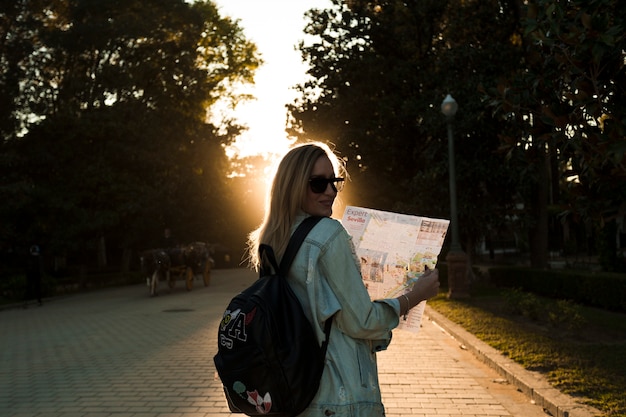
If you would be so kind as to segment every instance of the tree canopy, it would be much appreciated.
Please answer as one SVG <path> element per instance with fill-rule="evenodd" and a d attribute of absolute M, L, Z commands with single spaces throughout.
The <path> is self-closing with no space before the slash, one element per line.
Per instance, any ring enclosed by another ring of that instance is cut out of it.
<path fill-rule="evenodd" d="M 457 166 L 464 239 L 474 244 L 485 227 L 499 228 L 503 216 L 494 216 L 490 208 L 501 213 L 512 208 L 515 179 L 505 175 L 501 158 L 494 153 L 498 146 L 499 121 L 485 108 L 477 91 L 479 84 L 493 84 L 495 75 L 514 62 L 518 50 L 509 40 L 517 28 L 516 9 L 501 2 L 390 1 L 378 4 L 364 1 L 334 2 L 333 9 L 310 11 L 308 32 L 319 36 L 319 43 L 301 47 L 304 59 L 311 65 L 312 80 L 300 87 L 302 98 L 290 107 L 292 118 L 292 133 L 297 136 L 322 138 L 332 142 L 346 159 L 353 180 L 351 187 L 359 191 L 350 197 L 358 204 L 422 215 L 449 217 L 446 122 L 439 105 L 447 93 L 452 93 L 459 103 L 459 111 L 454 122 L 457 139 Z"/>
<path fill-rule="evenodd" d="M 522 19 L 523 37 L 523 58 L 519 67 L 499 79 L 497 89 L 488 92 L 497 111 L 508 123 L 501 137 L 503 150 L 531 174 L 526 189 L 526 200 L 534 203 L 534 224 L 538 226 L 539 238 L 547 232 L 548 213 L 552 213 L 555 225 L 551 231 L 561 235 L 561 244 L 583 245 L 571 236 L 576 228 L 584 228 L 601 237 L 599 243 L 601 255 L 611 253 L 610 269 L 614 268 L 617 242 L 615 225 L 609 235 L 607 226 L 626 214 L 626 109 L 624 100 L 626 47 L 626 13 L 618 1 L 604 0 L 595 2 L 573 1 L 566 2 L 538 0 L 528 4 Z M 544 249 L 543 257 L 535 262 L 543 264 L 547 255 Z M 539 196 L 533 201 L 532 194 Z"/>
<path fill-rule="evenodd" d="M 460 105 L 454 121 L 460 229 L 467 250 L 471 253 L 481 237 L 497 238 L 504 229 L 512 227 L 523 248 L 530 246 L 534 266 L 546 266 L 548 250 L 563 250 L 567 238 L 574 240 L 576 232 L 562 229 L 563 219 L 583 219 L 601 226 L 603 220 L 624 214 L 624 54 L 624 10 L 613 0 L 595 2 L 542 0 L 530 1 L 395 1 L 335 0 L 329 9 L 309 11 L 307 32 L 318 36 L 319 41 L 310 45 L 300 44 L 303 59 L 309 64 L 311 79 L 299 86 L 300 98 L 289 107 L 292 136 L 320 139 L 333 143 L 346 160 L 356 189 L 350 200 L 357 204 L 424 215 L 449 217 L 445 121 L 438 107 L 446 94 L 451 93 Z"/>
<path fill-rule="evenodd" d="M 242 128 L 227 120 L 217 127 L 210 122 L 211 111 L 219 100 L 237 101 L 233 86 L 251 82 L 260 59 L 255 45 L 246 38 L 237 22 L 221 17 L 213 3 L 160 0 L 147 3 L 134 0 L 24 0 L 0 5 L 0 63 L 2 67 L 0 115 L 1 148 L 0 191 L 4 203 L 0 214 L 11 221 L 1 223 L 0 237 L 3 242 L 38 242 L 54 252 L 80 251 L 103 236 L 124 247 L 145 247 L 168 226 L 189 240 L 221 240 L 233 194 L 227 186 L 228 161 L 224 149 Z"/>

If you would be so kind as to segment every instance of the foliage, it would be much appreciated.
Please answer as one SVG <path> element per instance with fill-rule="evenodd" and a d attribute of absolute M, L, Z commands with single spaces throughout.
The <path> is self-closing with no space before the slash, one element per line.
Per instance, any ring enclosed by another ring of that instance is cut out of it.
<path fill-rule="evenodd" d="M 492 282 L 499 287 L 520 289 L 524 291 L 556 299 L 567 299 L 583 304 L 622 312 L 626 311 L 626 278 L 623 274 L 603 272 L 590 273 L 586 271 L 568 270 L 547 270 L 522 267 L 494 267 L 489 269 L 489 275 Z"/>
<path fill-rule="evenodd" d="M 304 59 L 309 65 L 310 80 L 297 87 L 302 96 L 290 106 L 291 134 L 302 140 L 307 138 L 324 139 L 334 144 L 346 160 L 356 192 L 348 196 L 353 204 L 447 218 L 449 211 L 445 122 L 439 111 L 438 102 L 449 92 L 459 101 L 459 111 L 454 120 L 460 231 L 469 253 L 482 235 L 496 239 L 513 225 L 518 234 L 528 231 L 532 266 L 546 268 L 548 251 L 563 249 L 566 239 L 582 234 L 590 223 L 598 229 L 624 214 L 624 73 L 624 11 L 615 0 L 561 2 L 556 0 L 518 1 L 390 1 L 380 2 L 335 0 L 329 9 L 309 11 L 307 33 L 316 36 L 317 42 L 299 45 Z M 581 249 L 593 250 L 583 238 L 575 245 Z"/>
<path fill-rule="evenodd" d="M 505 311 L 511 314 L 522 315 L 536 321 L 547 322 L 552 326 L 558 328 L 563 328 L 567 330 L 578 330 L 584 323 L 579 306 L 570 300 L 550 300 L 545 302 L 532 293 L 525 292 L 516 288 L 503 291 L 503 298 L 505 302 Z"/>
<path fill-rule="evenodd" d="M 290 107 L 292 134 L 301 138 L 324 139 L 334 144 L 346 160 L 355 192 L 348 196 L 353 204 L 430 216 L 449 217 L 448 160 L 446 122 L 439 109 L 439 103 L 450 91 L 459 102 L 460 109 L 454 121 L 458 192 L 461 232 L 470 252 L 480 236 L 497 233 L 504 229 L 508 213 L 513 212 L 516 183 L 515 177 L 508 175 L 506 166 L 495 152 L 499 145 L 498 135 L 502 121 L 494 119 L 482 103 L 477 91 L 479 85 L 489 85 L 511 65 L 516 65 L 517 46 L 509 40 L 517 25 L 514 2 L 478 1 L 392 1 L 377 3 L 362 1 L 343 2 L 335 0 L 331 9 L 310 11 L 307 33 L 317 36 L 318 42 L 300 47 L 312 79 L 299 87 L 302 96 Z"/>
<path fill-rule="evenodd" d="M 626 363 L 624 359 L 626 352 L 626 315 L 568 304 L 561 310 L 567 314 L 570 308 L 576 309 L 581 318 L 572 321 L 576 328 L 570 331 L 564 323 L 559 325 L 566 328 L 561 330 L 545 319 L 539 322 L 521 315 L 510 315 L 506 306 L 509 301 L 505 295 L 484 288 L 474 291 L 471 298 L 466 300 L 451 300 L 440 296 L 429 301 L 429 306 L 526 368 L 543 374 L 555 388 L 601 410 L 606 416 L 617 417 L 626 415 L 626 399 L 623 394 L 626 390 Z M 550 301 L 536 297 L 536 304 L 550 305 Z M 523 299 L 522 293 L 517 293 L 519 300 Z"/>
<path fill-rule="evenodd" d="M 0 208 L 0 217 L 9 220 L 0 224 L 0 243 L 20 246 L 37 240 L 50 253 L 82 257 L 93 249 L 101 236 L 119 248 L 139 248 L 153 245 L 165 226 L 172 228 L 181 240 L 216 241 L 227 238 L 229 207 L 235 204 L 234 195 L 227 186 L 228 163 L 224 150 L 240 129 L 227 120 L 219 127 L 206 122 L 218 100 L 237 102 L 234 85 L 251 81 L 259 60 L 255 45 L 246 40 L 240 27 L 229 19 L 220 17 L 213 3 L 160 0 L 151 2 L 107 0 L 28 0 L 17 2 L 4 2 L 0 9 L 0 30 L 4 41 L 0 46 L 0 62 L 6 70 L 0 82 L 4 102 L 0 108 L 1 149 L 0 194 L 7 203 Z"/>
<path fill-rule="evenodd" d="M 524 52 L 518 68 L 501 78 L 496 89 L 487 90 L 494 106 L 509 126 L 502 136 L 502 150 L 527 169 L 525 200 L 530 202 L 537 222 L 548 222 L 545 212 L 549 200 L 558 208 L 566 228 L 589 221 L 599 230 L 606 223 L 622 215 L 626 197 L 626 139 L 626 103 L 623 98 L 626 82 L 624 69 L 626 44 L 626 12 L 618 0 L 583 1 L 534 0 L 525 5 L 520 36 Z M 534 266 L 545 266 L 545 257 Z M 546 233 L 538 227 L 537 232 Z"/>
<path fill-rule="evenodd" d="M 3 277 L 0 281 L 0 300 L 2 300 L 2 303 L 21 301 L 24 297 L 26 290 L 27 286 L 26 279 L 25 275 L 9 275 Z"/>
<path fill-rule="evenodd" d="M 551 103 L 545 105 L 539 116 L 552 127 L 551 138 L 562 141 L 564 133 L 569 137 L 563 151 L 571 167 L 565 175 L 576 176 L 579 181 L 569 184 L 572 209 L 580 213 L 588 213 L 601 216 L 613 212 L 617 206 L 626 200 L 624 184 L 626 180 L 626 105 L 623 98 L 626 91 L 625 57 L 626 39 L 624 31 L 626 27 L 626 14 L 620 2 L 607 0 L 591 2 L 579 1 L 570 2 L 538 1 L 535 7 L 531 7 L 528 14 L 526 30 L 535 44 L 544 46 L 540 49 L 545 64 L 553 67 L 562 75 L 559 79 L 558 97 Z M 577 197 L 581 195 L 586 197 L 580 201 Z"/>

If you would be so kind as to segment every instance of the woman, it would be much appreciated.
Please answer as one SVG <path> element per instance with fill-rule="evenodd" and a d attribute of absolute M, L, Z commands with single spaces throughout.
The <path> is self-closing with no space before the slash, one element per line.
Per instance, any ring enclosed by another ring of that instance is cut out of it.
<path fill-rule="evenodd" d="M 334 320 L 327 351 L 325 367 L 318 392 L 310 405 L 300 416 L 368 417 L 384 415 L 378 379 L 375 353 L 386 348 L 391 340 L 391 332 L 399 323 L 399 318 L 420 302 L 436 295 L 439 287 L 437 270 L 426 272 L 417 282 L 410 293 L 397 298 L 371 301 L 360 274 L 360 266 L 350 237 L 339 221 L 330 218 L 337 193 L 342 189 L 346 172 L 342 163 L 326 145 L 319 143 L 311 143 L 295 147 L 286 154 L 279 164 L 268 198 L 268 205 L 263 223 L 249 238 L 249 255 L 251 263 L 257 270 L 260 266 L 258 247 L 261 242 L 273 247 L 278 259 L 282 257 L 291 234 L 302 220 L 308 216 L 325 216 L 310 232 L 295 258 L 288 275 L 289 282 L 317 333 L 320 343 L 324 338 L 324 322 L 329 319 Z"/>

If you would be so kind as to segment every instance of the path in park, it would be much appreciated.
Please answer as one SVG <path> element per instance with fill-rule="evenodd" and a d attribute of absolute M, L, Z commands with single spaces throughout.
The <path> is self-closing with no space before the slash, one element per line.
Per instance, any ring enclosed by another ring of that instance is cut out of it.
<path fill-rule="evenodd" d="M 204 288 L 197 282 L 192 292 L 185 291 L 181 281 L 171 293 L 163 288 L 159 297 L 149 298 L 147 287 L 139 285 L 102 290 L 45 300 L 42 307 L 31 304 L 27 309 L 13 308 L 0 311 L 0 417 L 213 417 L 230 415 L 212 359 L 216 351 L 217 327 L 227 302 L 256 278 L 250 271 L 239 269 L 213 270 L 211 286 Z M 382 393 L 388 417 L 412 416 L 463 417 L 483 416 L 545 417 L 544 404 L 539 404 L 493 368 L 477 358 L 485 352 L 472 353 L 472 341 L 451 337 L 454 333 L 462 331 L 432 311 L 430 317 L 425 315 L 420 333 L 395 330 L 391 347 L 378 355 Z M 569 417 L 586 416 L 570 412 Z"/>

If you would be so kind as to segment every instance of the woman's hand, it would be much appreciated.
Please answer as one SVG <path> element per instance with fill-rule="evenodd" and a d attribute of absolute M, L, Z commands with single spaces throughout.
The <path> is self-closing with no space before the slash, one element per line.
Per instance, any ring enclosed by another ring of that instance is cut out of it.
<path fill-rule="evenodd" d="M 439 291 L 439 275 L 437 269 L 429 270 L 427 268 L 423 275 L 419 277 L 408 295 L 411 300 L 416 304 L 418 304 L 422 301 L 427 300 L 437 295 Z"/>
<path fill-rule="evenodd" d="M 427 267 L 425 271 L 418 279 L 410 291 L 396 298 L 400 304 L 400 314 L 406 316 L 410 309 L 411 309 L 421 302 L 429 299 L 437 295 L 439 291 L 439 275 L 437 269 L 429 270 Z"/>

